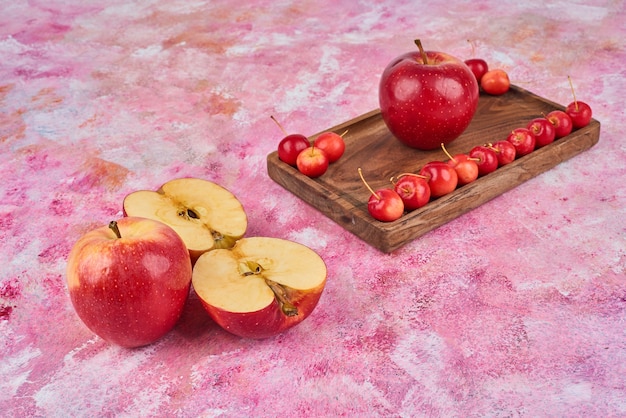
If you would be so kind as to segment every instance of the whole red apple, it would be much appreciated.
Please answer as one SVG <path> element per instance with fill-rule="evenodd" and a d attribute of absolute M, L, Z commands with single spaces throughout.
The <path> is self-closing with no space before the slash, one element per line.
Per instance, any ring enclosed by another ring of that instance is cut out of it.
<path fill-rule="evenodd" d="M 500 140 L 491 145 L 496 153 L 497 158 L 499 167 L 509 164 L 514 161 L 517 155 L 516 150 L 513 144 L 506 140 Z"/>
<path fill-rule="evenodd" d="M 371 193 L 369 198 L 367 207 L 369 213 L 373 218 L 382 222 L 391 222 L 400 218 L 403 214 L 405 209 L 403 200 L 399 194 L 394 189 L 384 188 L 374 191 L 363 176 L 361 168 L 359 166 L 358 172 L 361 179 L 365 186 Z"/>
<path fill-rule="evenodd" d="M 590 123 L 592 116 L 592 112 L 591 108 L 587 103 L 580 101 L 573 101 L 567 106 L 565 111 L 570 117 L 574 129 L 578 129 L 588 125 Z"/>
<path fill-rule="evenodd" d="M 345 151 L 345 143 L 342 136 L 334 132 L 329 131 L 321 134 L 314 140 L 314 146 L 320 149 L 326 153 L 328 159 L 331 164 L 335 162 L 341 158 Z"/>
<path fill-rule="evenodd" d="M 572 121 L 569 115 L 565 111 L 561 110 L 553 110 L 546 115 L 546 118 L 551 122 L 555 129 L 555 139 L 559 139 L 564 137 L 570 134 L 573 129 Z"/>
<path fill-rule="evenodd" d="M 476 78 L 479 85 L 480 85 L 481 80 L 485 73 L 489 70 L 487 62 L 483 59 L 479 58 L 472 58 L 464 61 L 465 63 L 470 69 Z"/>
<path fill-rule="evenodd" d="M 423 150 L 435 149 L 442 143 L 447 144 L 461 135 L 469 125 L 477 109 L 479 94 L 478 84 L 474 75 L 464 62 L 446 53 L 423 50 L 421 43 L 416 40 L 419 50 L 406 53 L 392 60 L 385 69 L 380 80 L 379 89 L 379 101 L 382 119 L 392 134 L 403 143 L 411 147 Z"/>
<path fill-rule="evenodd" d="M 438 161 L 433 161 L 424 165 L 420 171 L 419 175 L 426 177 L 431 191 L 431 197 L 435 198 L 443 196 L 455 190 L 458 184 L 458 176 L 454 168 L 444 162 Z"/>
<path fill-rule="evenodd" d="M 525 128 L 514 128 L 505 139 L 512 144 L 516 148 L 516 157 L 521 157 L 531 153 L 535 149 L 536 143 L 535 136 L 529 129 Z"/>
<path fill-rule="evenodd" d="M 89 329 L 106 341 L 125 347 L 139 347 L 156 341 L 172 329 L 179 319 L 188 296 L 192 277 L 192 267 L 189 252 L 179 235 L 170 227 L 163 223 L 145 218 L 125 217 L 106 226 L 87 232 L 73 246 L 67 262 L 67 280 L 70 298 L 77 314 Z"/>
<path fill-rule="evenodd" d="M 551 143 L 555 140 L 555 129 L 553 124 L 547 119 L 542 117 L 532 119 L 528 124 L 527 127 L 535 136 L 535 147 L 540 148 L 547 145 Z"/>
<path fill-rule="evenodd" d="M 494 69 L 486 72 L 481 79 L 480 87 L 488 94 L 493 95 L 501 95 L 507 92 L 510 88 L 510 80 L 507 73 L 501 69 Z"/>
<path fill-rule="evenodd" d="M 410 174 L 401 175 L 394 185 L 394 189 L 401 198 L 404 204 L 404 208 L 408 211 L 417 209 L 427 204 L 430 199 L 430 187 L 426 179 L 422 176 L 409 173 Z"/>
<path fill-rule="evenodd" d="M 301 151 L 297 158 L 296 162 L 298 170 L 303 174 L 309 177 L 314 178 L 321 176 L 327 171 L 329 164 L 329 159 L 325 152 L 316 146 L 312 146 Z"/>
<path fill-rule="evenodd" d="M 277 150 L 279 159 L 288 164 L 295 167 L 298 155 L 301 151 L 311 146 L 308 140 L 304 135 L 298 134 L 289 134 L 280 141 Z"/>
<path fill-rule="evenodd" d="M 479 145 L 471 149 L 469 153 L 469 157 L 476 159 L 476 163 L 478 166 L 479 176 L 483 176 L 490 173 L 494 171 L 498 168 L 498 160 L 496 151 L 489 147 L 483 145 Z"/>

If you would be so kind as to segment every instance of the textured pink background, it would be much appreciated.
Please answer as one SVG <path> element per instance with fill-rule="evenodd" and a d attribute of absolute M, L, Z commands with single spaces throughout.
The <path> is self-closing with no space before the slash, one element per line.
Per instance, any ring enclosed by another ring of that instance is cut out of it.
<path fill-rule="evenodd" d="M 0 19 L 0 410 L 3 416 L 442 416 L 626 416 L 626 229 L 625 66 L 626 13 L 623 1 L 556 2 L 530 1 L 417 2 L 259 1 L 237 8 L 232 1 L 91 1 L 84 5 L 52 0 L 4 1 Z M 274 150 L 281 134 L 268 116 L 275 115 L 288 129 L 310 135 L 376 108 L 378 77 L 389 60 L 413 47 L 413 38 L 420 37 L 428 49 L 443 50 L 464 59 L 472 56 L 468 38 L 476 44 L 476 54 L 509 72 L 514 83 L 563 105 L 572 101 L 566 75 L 573 77 L 579 99 L 589 102 L 602 126 L 600 142 L 589 150 L 387 256 L 378 252 L 275 184 L 266 174 L 265 156 Z M 178 327 L 159 342 L 143 349 L 127 350 L 106 344 L 83 326 L 71 307 L 65 283 L 65 260 L 72 245 L 83 232 L 121 215 L 121 199 L 132 190 L 156 187 L 181 175 L 205 178 L 225 186 L 239 197 L 249 214 L 249 236 L 276 236 L 307 244 L 321 255 L 329 267 L 328 285 L 316 310 L 303 324 L 277 337 L 257 342 L 228 335 L 209 320 L 193 293 Z"/>

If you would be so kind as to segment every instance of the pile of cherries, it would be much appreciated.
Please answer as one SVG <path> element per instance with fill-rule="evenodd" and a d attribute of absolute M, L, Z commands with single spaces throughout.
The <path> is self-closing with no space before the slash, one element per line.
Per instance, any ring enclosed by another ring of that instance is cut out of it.
<path fill-rule="evenodd" d="M 589 105 L 576 99 L 574 94 L 574 100 L 563 110 L 554 110 L 543 116 L 532 119 L 526 126 L 513 129 L 505 138 L 494 143 L 489 143 L 476 146 L 466 153 L 451 156 L 442 144 L 442 149 L 449 159 L 445 161 L 433 161 L 426 164 L 416 173 L 403 173 L 391 179 L 393 188 L 385 188 L 374 191 L 365 180 L 359 167 L 358 171 L 362 181 L 371 193 L 368 203 L 368 211 L 372 217 L 380 221 L 389 222 L 399 219 L 404 213 L 420 208 L 432 200 L 450 193 L 459 187 L 472 182 L 515 160 L 570 134 L 572 130 L 582 128 L 591 122 L 592 112 Z"/>

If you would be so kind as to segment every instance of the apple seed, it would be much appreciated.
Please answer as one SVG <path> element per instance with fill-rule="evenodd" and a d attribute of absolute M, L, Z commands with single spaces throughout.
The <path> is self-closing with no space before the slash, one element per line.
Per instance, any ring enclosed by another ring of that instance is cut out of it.
<path fill-rule="evenodd" d="M 289 301 L 286 287 L 270 279 L 263 277 L 265 282 L 274 294 L 275 298 L 279 304 L 284 315 L 290 317 L 299 315 L 298 308 Z M 261 275 L 263 271 L 262 266 L 256 262 L 248 260 L 244 262 L 239 262 L 239 269 L 242 276 Z"/>

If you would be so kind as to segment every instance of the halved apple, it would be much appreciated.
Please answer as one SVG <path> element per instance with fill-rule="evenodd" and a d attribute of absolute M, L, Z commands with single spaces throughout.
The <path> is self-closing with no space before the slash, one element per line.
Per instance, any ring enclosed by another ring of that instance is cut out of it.
<path fill-rule="evenodd" d="M 247 216 L 240 201 L 229 191 L 221 186 L 210 181 L 194 178 L 182 178 L 168 181 L 157 191 L 142 190 L 131 193 L 124 198 L 123 207 L 125 215 L 148 218 L 160 221 L 170 226 L 180 235 L 188 249 L 193 263 L 203 253 L 218 248 L 231 248 L 245 233 L 247 229 Z"/>
<path fill-rule="evenodd" d="M 205 309 L 215 322 L 228 331 L 236 335 L 247 338 L 267 338 L 278 334 L 302 322 L 316 307 L 326 283 L 327 273 L 326 265 L 319 255 L 307 246 L 287 240 L 268 237 L 248 237 L 240 239 L 231 249 L 217 249 L 201 255 L 195 265 L 192 275 L 192 285 Z"/>

